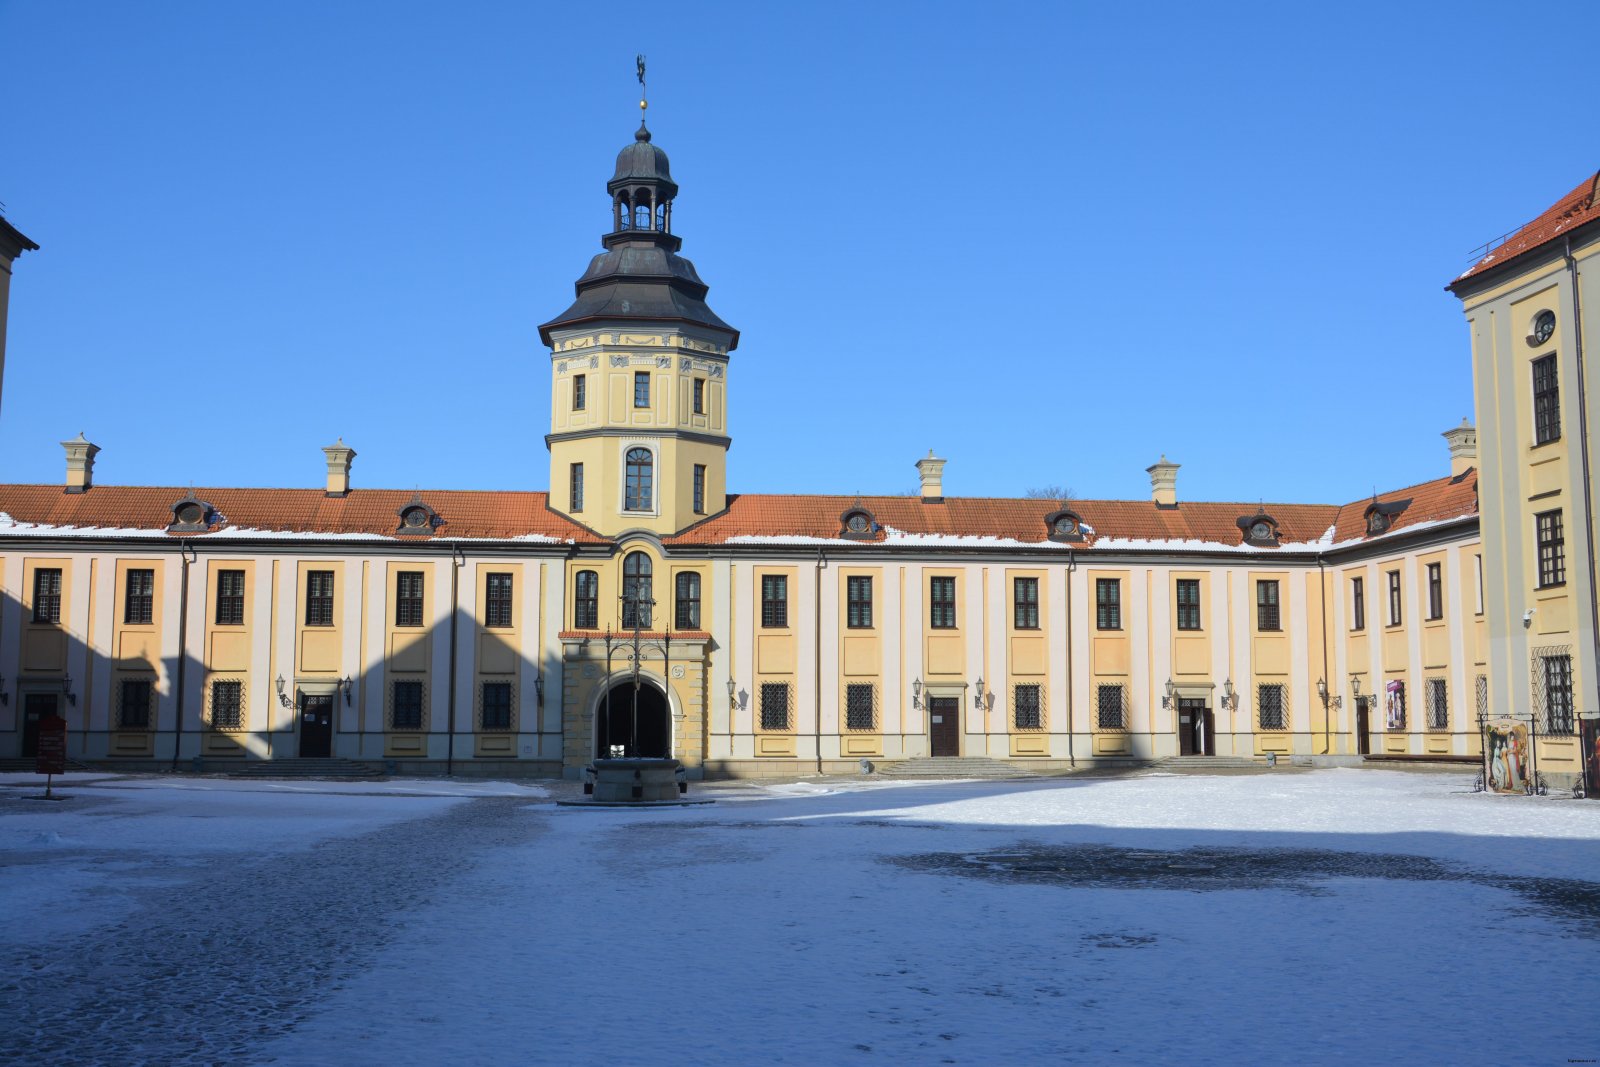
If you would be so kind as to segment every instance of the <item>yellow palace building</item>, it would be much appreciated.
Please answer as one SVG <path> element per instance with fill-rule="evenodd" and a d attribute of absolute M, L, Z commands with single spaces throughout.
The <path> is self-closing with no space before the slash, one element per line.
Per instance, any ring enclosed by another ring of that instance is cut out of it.
<path fill-rule="evenodd" d="M 944 458 L 906 456 L 921 476 L 918 497 L 732 493 L 725 477 L 731 425 L 778 400 L 737 394 L 739 332 L 716 313 L 671 224 L 677 189 L 666 155 L 641 125 L 606 184 L 609 226 L 568 307 L 539 328 L 550 355 L 550 492 L 365 489 L 351 476 L 356 452 L 341 441 L 325 448 L 326 483 L 303 489 L 119 487 L 94 482 L 95 444 L 69 440 L 61 485 L 0 485 L 0 758 L 30 754 L 43 716 L 63 714 L 75 758 L 132 767 L 225 767 L 281 759 L 351 760 L 413 772 L 578 776 L 597 754 L 673 755 L 695 775 L 744 776 L 892 769 L 918 759 L 986 759 L 1040 771 L 1148 759 L 1358 758 L 1363 755 L 1480 757 L 1480 723 L 1518 705 L 1492 617 L 1505 601 L 1480 536 L 1478 438 L 1471 424 L 1448 430 L 1436 480 L 1345 503 L 1283 504 L 1187 501 L 1165 457 L 1148 468 L 1149 488 L 1121 501 L 968 498 L 946 493 Z"/>

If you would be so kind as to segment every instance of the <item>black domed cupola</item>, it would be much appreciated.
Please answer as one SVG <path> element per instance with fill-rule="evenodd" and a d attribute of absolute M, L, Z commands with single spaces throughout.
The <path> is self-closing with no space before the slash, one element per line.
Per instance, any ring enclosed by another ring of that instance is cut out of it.
<path fill-rule="evenodd" d="M 634 141 L 619 153 L 614 176 L 606 186 L 613 199 L 613 232 L 652 231 L 663 234 L 671 233 L 671 204 L 678 188 L 671 178 L 669 161 L 666 153 L 651 143 L 651 134 L 642 120 Z"/>

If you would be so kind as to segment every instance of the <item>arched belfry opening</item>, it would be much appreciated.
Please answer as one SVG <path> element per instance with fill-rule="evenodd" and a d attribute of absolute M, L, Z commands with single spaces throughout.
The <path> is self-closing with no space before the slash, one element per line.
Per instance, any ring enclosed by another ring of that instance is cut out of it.
<path fill-rule="evenodd" d="M 666 693 L 649 679 L 626 677 L 614 683 L 602 697 L 596 712 L 595 758 L 611 758 L 614 746 L 621 746 L 623 756 L 629 758 L 668 758 L 671 754 L 671 712 Z"/>

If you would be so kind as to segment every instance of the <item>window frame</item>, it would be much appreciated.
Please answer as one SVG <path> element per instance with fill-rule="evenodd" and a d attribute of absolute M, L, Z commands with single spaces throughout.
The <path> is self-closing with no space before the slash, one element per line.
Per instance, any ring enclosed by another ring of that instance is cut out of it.
<path fill-rule="evenodd" d="M 1444 617 L 1444 595 L 1442 575 L 1442 563 L 1436 561 L 1425 564 L 1425 579 L 1428 597 L 1427 621 L 1437 621 Z"/>
<path fill-rule="evenodd" d="M 1040 630 L 1038 576 L 1013 576 L 1013 628 L 1019 630 Z"/>
<path fill-rule="evenodd" d="M 761 624 L 762 629 L 788 629 L 788 591 L 786 574 L 760 574 Z"/>
<path fill-rule="evenodd" d="M 633 408 L 637 410 L 648 410 L 651 406 L 651 372 L 647 370 L 639 370 L 634 372 L 633 391 Z"/>
<path fill-rule="evenodd" d="M 1364 576 L 1360 575 L 1351 576 L 1352 631 L 1358 632 L 1366 630 L 1366 610 L 1364 588 Z"/>
<path fill-rule="evenodd" d="M 33 595 L 31 619 L 34 624 L 49 625 L 60 625 L 62 594 L 64 586 L 63 569 L 58 567 L 38 567 L 33 570 Z"/>
<path fill-rule="evenodd" d="M 621 599 L 621 628 L 628 630 L 636 629 L 649 630 L 653 624 L 654 599 L 653 594 L 653 561 L 647 553 L 637 550 L 627 554 L 623 559 Z"/>
<path fill-rule="evenodd" d="M 844 727 L 846 731 L 857 732 L 868 732 L 877 730 L 876 685 L 872 683 L 849 683 L 845 685 L 844 716 Z M 866 718 L 863 726 L 861 716 L 864 710 Z"/>
<path fill-rule="evenodd" d="M 515 581 L 513 572 L 488 572 L 485 577 L 484 627 L 488 629 L 512 629 L 515 625 L 514 602 Z"/>
<path fill-rule="evenodd" d="M 1534 446 L 1538 447 L 1561 439 L 1561 423 L 1559 405 L 1559 370 L 1556 353 L 1552 352 L 1531 361 L 1533 421 L 1534 425 Z"/>
<path fill-rule="evenodd" d="M 635 444 L 624 451 L 624 483 L 623 512 L 652 514 L 655 510 L 654 477 L 654 454 L 650 448 Z"/>
<path fill-rule="evenodd" d="M 398 629 L 420 629 L 425 623 L 425 610 L 426 580 L 424 571 L 408 571 L 396 571 L 394 625 Z"/>
<path fill-rule="evenodd" d="M 308 627 L 332 627 L 334 623 L 334 614 L 336 590 L 335 572 L 331 570 L 307 570 L 306 575 L 306 584 L 304 625 Z M 326 592 L 318 592 L 318 585 L 325 582 Z"/>
<path fill-rule="evenodd" d="M 1176 630 L 1192 632 L 1203 632 L 1201 580 L 1197 578 L 1177 578 L 1175 590 L 1176 610 Z M 1186 604 L 1184 595 L 1186 588 L 1193 593 L 1193 601 Z"/>
<path fill-rule="evenodd" d="M 1388 589 L 1388 619 L 1387 626 L 1391 628 L 1402 626 L 1404 617 L 1402 572 L 1398 569 L 1385 571 Z"/>
<path fill-rule="evenodd" d="M 846 575 L 846 629 L 873 629 L 873 575 Z"/>
<path fill-rule="evenodd" d="M 1283 731 L 1288 729 L 1287 688 L 1283 683 L 1260 683 L 1257 688 L 1257 725 L 1263 731 Z M 1267 717 L 1269 704 L 1275 705 L 1274 709 L 1276 725 L 1268 724 Z M 1271 702 L 1266 697 L 1270 691 L 1274 698 Z"/>
<path fill-rule="evenodd" d="M 1014 683 L 1013 688 L 1013 727 L 1018 730 L 1041 730 L 1045 728 L 1044 715 L 1043 686 L 1039 683 Z M 1028 699 L 1024 699 L 1025 694 L 1032 694 Z M 1032 720 L 1024 722 L 1025 717 Z"/>
<path fill-rule="evenodd" d="M 485 680 L 480 683 L 479 728 L 484 731 L 506 732 L 513 730 L 514 718 L 512 683 L 507 681 Z M 491 708 L 490 693 L 492 689 L 496 694 L 493 709 L 496 713 L 495 721 L 490 720 Z M 502 693 L 504 697 L 503 705 L 499 697 Z"/>
<path fill-rule="evenodd" d="M 153 567 L 127 568 L 124 577 L 124 600 L 123 625 L 152 625 L 154 621 L 154 605 L 155 571 Z M 145 592 L 136 591 L 136 583 L 143 585 Z"/>
<path fill-rule="evenodd" d="M 391 691 L 390 724 L 392 730 L 419 731 L 423 729 L 425 721 L 425 689 L 422 681 L 413 679 L 396 679 L 393 683 Z M 401 698 L 402 686 L 408 696 L 403 705 Z M 403 722 L 401 717 L 402 707 L 407 711 L 407 718 Z M 414 708 L 409 695 L 415 693 Z M 414 721 L 410 714 L 414 711 Z"/>
<path fill-rule="evenodd" d="M 1426 729 L 1431 732 L 1449 731 L 1449 707 L 1447 679 L 1442 677 L 1429 677 L 1424 680 L 1425 716 Z"/>
<path fill-rule="evenodd" d="M 1123 684 L 1113 683 L 1102 683 L 1096 686 L 1096 730 L 1116 730 L 1120 731 L 1128 729 L 1128 721 L 1126 692 Z M 1114 694 L 1115 698 L 1116 723 L 1109 726 L 1107 720 L 1108 702 L 1107 697 Z"/>
<path fill-rule="evenodd" d="M 1122 630 L 1120 587 L 1122 579 L 1109 577 L 1096 577 L 1096 629 L 1106 631 L 1118 631 Z"/>
<path fill-rule="evenodd" d="M 1256 584 L 1257 628 L 1258 632 L 1282 632 L 1282 623 L 1280 579 L 1257 579 Z"/>
<path fill-rule="evenodd" d="M 1558 508 L 1535 514 L 1535 527 L 1536 559 L 1538 588 L 1542 589 L 1562 587 L 1566 584 L 1564 541 L 1564 522 L 1563 509 Z"/>
<path fill-rule="evenodd" d="M 585 483 L 584 472 L 584 464 L 580 462 L 569 463 L 569 510 L 574 513 L 581 513 L 584 509 Z"/>
<path fill-rule="evenodd" d="M 756 711 L 760 730 L 764 732 L 787 732 L 794 728 L 793 704 L 790 684 L 781 682 L 761 682 L 758 687 L 758 705 Z"/>
<path fill-rule="evenodd" d="M 572 408 L 574 412 L 586 410 L 586 373 L 576 373 L 573 378 L 573 399 Z"/>
<path fill-rule="evenodd" d="M 692 395 L 692 414 L 697 415 L 707 415 L 705 399 L 706 389 L 706 378 L 694 377 L 692 381 L 691 391 Z"/>
<path fill-rule="evenodd" d="M 1575 733 L 1576 723 L 1572 676 L 1572 654 L 1541 655 L 1541 668 L 1544 684 L 1543 693 L 1545 734 L 1555 736 L 1570 736 Z"/>
<path fill-rule="evenodd" d="M 155 688 L 153 677 L 123 677 L 118 681 L 117 728 L 121 730 L 137 730 L 146 731 L 150 729 L 153 717 Z M 142 687 L 144 695 L 142 703 L 129 701 L 129 686 Z M 128 712 L 129 706 L 140 706 L 143 713 L 138 722 L 129 721 Z"/>
<path fill-rule="evenodd" d="M 245 596 L 245 571 L 241 569 L 227 569 L 217 571 L 216 593 L 213 618 L 215 626 L 241 626 L 245 624 L 244 600 Z M 229 586 L 237 582 L 237 593 L 229 592 Z"/>
<path fill-rule="evenodd" d="M 674 587 L 674 617 L 676 627 L 680 630 L 699 630 L 701 614 L 701 575 L 695 571 L 681 571 L 675 576 Z"/>
<path fill-rule="evenodd" d="M 692 509 L 694 514 L 705 514 L 705 487 L 707 466 L 703 464 L 694 464 L 692 470 Z"/>
<path fill-rule="evenodd" d="M 956 580 L 954 576 L 940 575 L 930 575 L 929 580 L 929 629 L 952 630 L 957 628 Z"/>
<path fill-rule="evenodd" d="M 573 629 L 578 630 L 598 630 L 599 575 L 597 571 L 590 569 L 576 571 L 574 576 L 573 613 Z"/>
<path fill-rule="evenodd" d="M 244 729 L 243 681 L 236 679 L 216 679 L 211 682 L 208 724 L 212 730 L 225 731 L 236 731 Z M 224 721 L 219 718 L 219 708 L 229 712 L 228 720 Z M 230 694 L 229 699 L 225 701 L 221 698 L 224 693 Z"/>

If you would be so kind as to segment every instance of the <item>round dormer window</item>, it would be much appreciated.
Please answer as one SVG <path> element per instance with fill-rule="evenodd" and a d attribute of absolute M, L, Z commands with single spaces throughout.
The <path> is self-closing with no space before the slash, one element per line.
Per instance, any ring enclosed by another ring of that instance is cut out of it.
<path fill-rule="evenodd" d="M 1055 520 L 1053 530 L 1058 535 L 1070 535 L 1076 532 L 1076 522 L 1070 517 L 1064 516 Z"/>
<path fill-rule="evenodd" d="M 401 516 L 404 526 L 411 529 L 423 529 L 429 524 L 430 518 L 429 512 L 425 507 L 417 506 L 405 508 Z"/>
<path fill-rule="evenodd" d="M 1272 529 L 1270 525 L 1263 521 L 1257 521 L 1251 525 L 1249 532 L 1252 539 L 1257 540 L 1270 540 L 1272 537 Z"/>
<path fill-rule="evenodd" d="M 176 521 L 182 525 L 195 526 L 202 525 L 205 517 L 205 510 L 199 502 L 187 502 L 177 508 L 175 514 Z"/>
<path fill-rule="evenodd" d="M 1529 339 L 1534 346 L 1541 345 L 1549 341 L 1553 334 L 1556 323 L 1556 317 L 1552 311 L 1545 310 L 1538 313 L 1533 321 L 1532 332 Z"/>
<path fill-rule="evenodd" d="M 847 518 L 846 527 L 851 533 L 864 534 L 869 531 L 869 523 L 867 518 L 863 513 L 853 513 Z"/>

